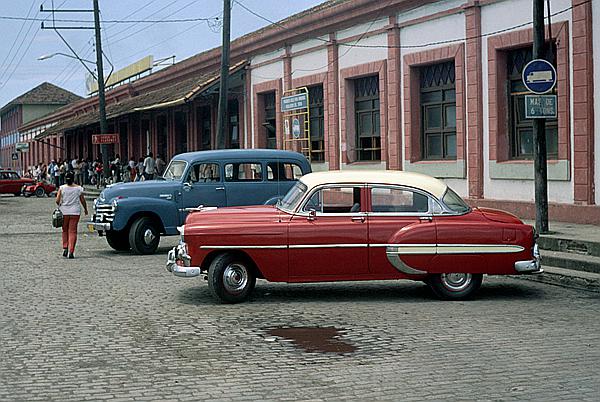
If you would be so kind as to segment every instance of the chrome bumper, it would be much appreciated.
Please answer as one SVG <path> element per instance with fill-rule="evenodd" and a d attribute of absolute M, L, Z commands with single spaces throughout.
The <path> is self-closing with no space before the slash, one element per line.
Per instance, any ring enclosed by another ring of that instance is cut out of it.
<path fill-rule="evenodd" d="M 181 243 L 168 252 L 166 267 L 167 271 L 172 273 L 176 276 L 183 277 L 195 277 L 200 275 L 201 271 L 200 267 L 196 267 L 190 266 L 191 258 L 187 252 L 187 246 L 185 243 Z"/>
<path fill-rule="evenodd" d="M 97 231 L 106 231 L 111 230 L 112 225 L 110 222 L 104 223 L 96 222 L 92 221 L 88 221 L 87 223 L 88 227 L 92 228 Z"/>
<path fill-rule="evenodd" d="M 517 261 L 514 265 L 515 269 L 518 273 L 525 274 L 540 274 L 544 272 L 541 266 L 541 256 L 539 252 L 539 248 L 536 243 L 533 248 L 533 254 L 534 260 Z"/>

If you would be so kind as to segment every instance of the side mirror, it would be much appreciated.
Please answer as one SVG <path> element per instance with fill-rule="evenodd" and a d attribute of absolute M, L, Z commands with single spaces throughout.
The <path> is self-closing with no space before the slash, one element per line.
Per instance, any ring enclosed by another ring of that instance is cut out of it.
<path fill-rule="evenodd" d="M 308 221 L 312 221 L 316 220 L 316 215 L 317 217 L 316 210 L 314 209 L 310 209 L 308 215 L 307 219 Z"/>

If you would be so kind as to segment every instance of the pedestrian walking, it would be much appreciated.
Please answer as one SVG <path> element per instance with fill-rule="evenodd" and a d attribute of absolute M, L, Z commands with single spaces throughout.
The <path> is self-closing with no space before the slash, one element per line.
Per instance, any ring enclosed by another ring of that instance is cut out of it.
<path fill-rule="evenodd" d="M 156 169 L 156 173 L 158 176 L 162 176 L 163 175 L 166 164 L 161 155 L 159 154 L 158 153 L 155 162 Z"/>
<path fill-rule="evenodd" d="M 155 161 L 154 161 L 152 152 L 149 152 L 143 163 L 144 167 L 144 176 L 145 180 L 151 180 L 154 178 L 155 170 Z"/>
<path fill-rule="evenodd" d="M 138 163 L 136 166 L 137 175 L 136 180 L 136 181 L 140 181 L 143 179 L 144 169 L 144 158 L 139 158 Z"/>
<path fill-rule="evenodd" d="M 77 227 L 81 213 L 81 206 L 83 206 L 84 215 L 88 214 L 87 204 L 83 195 L 83 188 L 74 183 L 74 173 L 68 172 L 65 176 L 66 184 L 60 187 L 56 197 L 56 203 L 63 215 L 62 237 L 63 257 L 74 258 L 74 251 L 77 238 Z"/>
<path fill-rule="evenodd" d="M 130 182 L 134 182 L 135 181 L 137 176 L 136 163 L 134 158 L 132 157 L 131 157 L 128 162 L 128 173 L 130 176 Z"/>

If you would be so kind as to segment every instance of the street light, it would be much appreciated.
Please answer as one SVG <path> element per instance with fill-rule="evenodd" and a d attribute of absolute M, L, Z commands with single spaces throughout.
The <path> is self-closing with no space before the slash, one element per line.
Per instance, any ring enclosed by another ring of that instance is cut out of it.
<path fill-rule="evenodd" d="M 49 59 L 55 56 L 62 56 L 82 61 L 87 63 L 94 64 L 95 64 L 95 62 L 85 59 L 80 58 L 70 55 L 66 53 L 59 52 L 43 55 L 36 59 L 41 61 Z"/>

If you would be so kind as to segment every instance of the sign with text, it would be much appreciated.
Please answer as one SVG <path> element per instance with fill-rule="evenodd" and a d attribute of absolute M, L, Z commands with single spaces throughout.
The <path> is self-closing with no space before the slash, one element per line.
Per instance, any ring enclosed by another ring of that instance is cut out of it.
<path fill-rule="evenodd" d="M 29 143 L 23 142 L 17 142 L 15 146 L 16 151 L 22 152 L 26 152 L 29 151 Z"/>
<path fill-rule="evenodd" d="M 525 95 L 525 117 L 530 119 L 539 118 L 557 118 L 557 95 Z"/>
<path fill-rule="evenodd" d="M 92 144 L 96 145 L 103 144 L 110 144 L 119 143 L 119 134 L 99 134 L 95 135 L 92 135 Z"/>
<path fill-rule="evenodd" d="M 281 112 L 287 112 L 302 109 L 306 109 L 308 106 L 308 93 L 302 93 L 300 94 L 286 96 L 281 98 Z"/>

